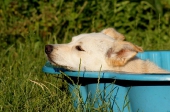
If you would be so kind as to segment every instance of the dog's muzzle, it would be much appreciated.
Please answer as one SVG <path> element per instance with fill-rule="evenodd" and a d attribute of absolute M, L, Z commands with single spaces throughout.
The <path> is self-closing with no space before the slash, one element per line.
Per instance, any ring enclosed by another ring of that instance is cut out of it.
<path fill-rule="evenodd" d="M 51 45 L 46 45 L 45 48 L 45 52 L 46 54 L 50 54 L 53 50 L 53 46 Z"/>

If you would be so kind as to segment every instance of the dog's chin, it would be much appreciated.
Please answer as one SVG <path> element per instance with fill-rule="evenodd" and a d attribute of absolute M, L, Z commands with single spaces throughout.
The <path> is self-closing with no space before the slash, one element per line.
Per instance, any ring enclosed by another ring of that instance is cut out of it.
<path fill-rule="evenodd" d="M 53 64 L 54 67 L 68 69 L 69 70 L 73 70 L 73 67 L 68 66 L 64 65 L 62 65 L 54 61 L 53 61 L 51 57 L 47 55 L 48 59 L 52 66 Z"/>
<path fill-rule="evenodd" d="M 73 68 L 72 67 L 59 64 L 51 60 L 49 60 L 50 62 L 54 67 L 67 69 L 69 70 L 73 70 Z"/>

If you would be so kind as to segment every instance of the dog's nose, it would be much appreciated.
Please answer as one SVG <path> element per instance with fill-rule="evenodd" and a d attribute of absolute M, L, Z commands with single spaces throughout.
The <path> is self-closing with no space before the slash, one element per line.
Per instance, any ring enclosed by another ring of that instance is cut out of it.
<path fill-rule="evenodd" d="M 53 46 L 51 45 L 46 45 L 45 48 L 45 52 L 46 54 L 50 54 L 53 50 Z"/>

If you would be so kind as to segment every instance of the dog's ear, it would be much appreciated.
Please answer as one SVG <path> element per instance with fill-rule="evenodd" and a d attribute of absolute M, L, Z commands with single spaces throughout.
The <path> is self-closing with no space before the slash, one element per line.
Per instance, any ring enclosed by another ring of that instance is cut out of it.
<path fill-rule="evenodd" d="M 108 64 L 108 65 L 118 67 L 125 65 L 128 61 L 134 57 L 135 57 L 138 52 L 143 52 L 143 49 L 142 48 L 125 41 L 115 41 L 113 47 L 112 47 L 109 49 L 108 50 L 106 53 L 106 60 Z"/>
<path fill-rule="evenodd" d="M 104 33 L 104 34 L 109 36 L 117 40 L 124 40 L 125 39 L 124 35 L 118 32 L 113 28 L 108 28 L 103 30 L 100 32 Z"/>

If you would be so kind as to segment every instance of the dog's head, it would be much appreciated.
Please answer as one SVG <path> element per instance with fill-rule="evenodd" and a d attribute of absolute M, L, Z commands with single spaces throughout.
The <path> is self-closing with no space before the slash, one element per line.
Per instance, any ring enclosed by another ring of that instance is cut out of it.
<path fill-rule="evenodd" d="M 81 34 L 77 36 L 73 37 L 71 42 L 67 44 L 62 44 L 46 45 L 45 47 L 45 51 L 47 55 L 49 61 L 54 65 L 65 67 L 65 68 L 73 70 L 79 70 L 96 71 L 103 70 L 110 70 L 114 67 L 121 66 L 125 65 L 128 61 L 134 57 L 138 52 L 142 52 L 142 48 L 139 47 L 128 42 L 124 41 L 124 36 L 116 31 L 116 30 L 112 28 L 108 28 L 98 33 L 95 33 Z"/>

